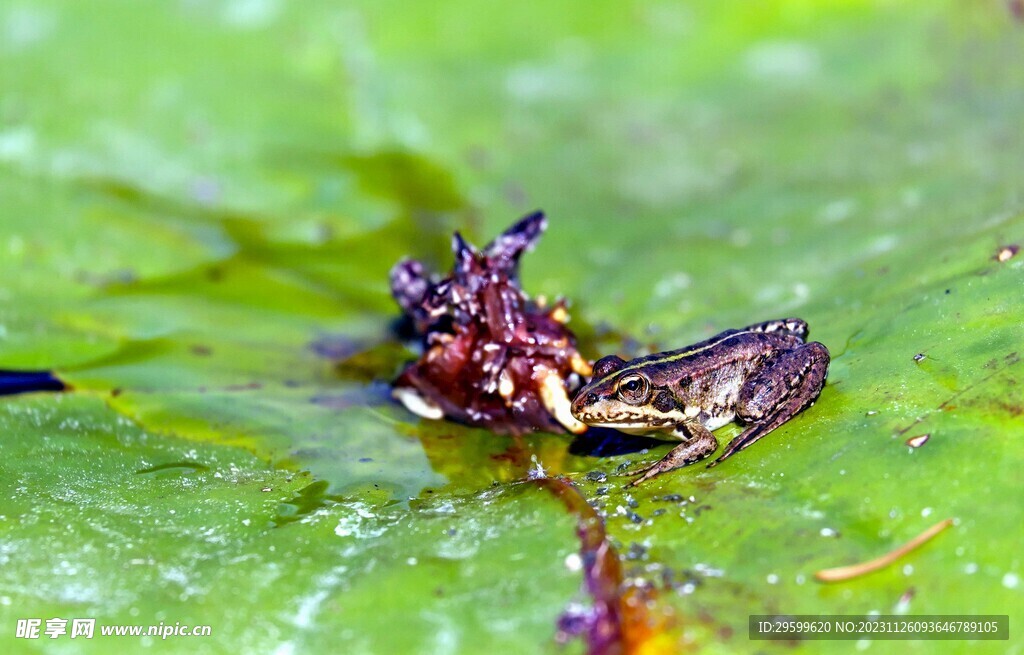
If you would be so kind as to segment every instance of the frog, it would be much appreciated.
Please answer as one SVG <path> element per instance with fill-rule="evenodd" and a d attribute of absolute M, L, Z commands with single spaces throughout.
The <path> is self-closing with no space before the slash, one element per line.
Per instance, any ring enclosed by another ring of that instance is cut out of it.
<path fill-rule="evenodd" d="M 715 453 L 719 445 L 713 431 L 738 420 L 745 429 L 728 443 L 721 455 L 707 465 L 709 469 L 750 446 L 815 403 L 824 387 L 830 361 L 829 350 L 820 342 L 807 342 L 808 324 L 800 318 L 789 318 L 762 322 L 739 329 L 726 330 L 709 339 L 684 348 L 648 355 L 627 361 L 613 354 L 595 361 L 592 379 L 580 388 L 569 407 L 572 415 L 585 425 L 597 428 L 611 428 L 630 434 L 658 434 L 683 442 L 651 466 L 628 474 L 638 476 L 625 486 L 636 486 L 666 472 L 700 461 Z"/>

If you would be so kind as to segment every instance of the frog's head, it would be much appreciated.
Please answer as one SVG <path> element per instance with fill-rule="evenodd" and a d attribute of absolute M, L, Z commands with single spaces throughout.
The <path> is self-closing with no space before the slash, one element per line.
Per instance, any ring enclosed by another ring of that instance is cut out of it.
<path fill-rule="evenodd" d="M 653 385 L 643 366 L 628 363 L 617 356 L 609 356 L 596 361 L 592 380 L 580 389 L 570 406 L 573 417 L 590 426 L 613 428 L 624 432 L 640 434 L 665 429 L 679 423 L 683 419 L 672 394 L 666 389 L 658 388 Z"/>

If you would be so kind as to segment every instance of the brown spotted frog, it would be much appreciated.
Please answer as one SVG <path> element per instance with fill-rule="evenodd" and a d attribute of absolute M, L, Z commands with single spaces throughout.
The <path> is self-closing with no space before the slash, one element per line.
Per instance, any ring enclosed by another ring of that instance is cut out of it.
<path fill-rule="evenodd" d="M 718 444 L 712 431 L 738 419 L 747 428 L 727 445 L 723 453 L 707 466 L 711 467 L 746 448 L 814 403 L 823 388 L 830 360 L 828 349 L 819 342 L 806 343 L 808 327 L 804 320 L 793 318 L 764 322 L 737 330 L 729 330 L 686 348 L 641 357 L 628 362 L 614 355 L 597 360 L 591 381 L 581 388 L 570 405 L 572 415 L 587 426 L 612 428 L 632 434 L 663 433 L 683 442 L 626 486 L 633 486 L 670 470 L 704 459 L 717 450 Z"/>

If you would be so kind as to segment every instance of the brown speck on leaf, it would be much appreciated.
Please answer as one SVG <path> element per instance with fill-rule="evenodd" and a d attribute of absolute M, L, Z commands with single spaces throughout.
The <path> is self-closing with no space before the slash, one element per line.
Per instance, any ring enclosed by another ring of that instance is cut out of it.
<path fill-rule="evenodd" d="M 1008 0 L 1008 7 L 1013 18 L 1019 22 L 1024 22 L 1024 0 Z"/>
<path fill-rule="evenodd" d="M 224 391 L 231 392 L 238 392 L 252 390 L 258 390 L 262 388 L 262 383 L 256 382 L 252 382 L 244 384 L 238 384 L 228 385 L 223 388 Z"/>
<path fill-rule="evenodd" d="M 191 347 L 190 350 L 194 355 L 199 356 L 210 356 L 212 353 L 212 349 L 208 346 L 196 344 Z"/>
<path fill-rule="evenodd" d="M 923 434 L 911 437 L 906 440 L 907 445 L 912 448 L 918 448 L 924 445 L 929 440 L 931 435 L 928 433 Z"/>
<path fill-rule="evenodd" d="M 1007 261 L 1017 255 L 1020 249 L 1018 245 L 1013 244 L 1003 246 L 999 249 L 994 257 L 995 261 L 1002 263 Z"/>
<path fill-rule="evenodd" d="M 993 398 L 992 403 L 993 407 L 1000 411 L 1007 413 L 1011 417 L 1016 418 L 1024 415 L 1024 405 L 1012 402 L 1006 399 L 1000 398 Z"/>

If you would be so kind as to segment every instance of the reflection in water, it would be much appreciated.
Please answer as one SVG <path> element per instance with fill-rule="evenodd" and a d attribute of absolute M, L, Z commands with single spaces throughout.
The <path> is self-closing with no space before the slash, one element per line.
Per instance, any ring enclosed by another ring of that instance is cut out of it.
<path fill-rule="evenodd" d="M 185 460 L 183 461 L 170 462 L 134 471 L 137 475 L 148 474 L 185 474 L 205 472 L 210 470 L 209 466 L 198 462 Z"/>
<path fill-rule="evenodd" d="M 322 480 L 318 480 L 301 489 L 295 496 L 279 505 L 274 521 L 275 527 L 279 527 L 299 520 L 318 509 L 344 500 L 344 497 L 327 493 L 329 489 L 329 482 Z"/>
<path fill-rule="evenodd" d="M 643 451 L 665 445 L 666 441 L 655 438 L 644 436 L 629 435 L 609 428 L 597 428 L 591 427 L 586 433 L 577 436 L 569 446 L 569 453 L 579 456 L 594 457 L 605 457 L 629 454 Z"/>

